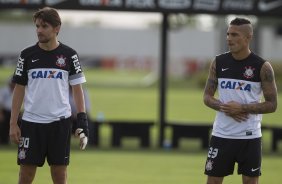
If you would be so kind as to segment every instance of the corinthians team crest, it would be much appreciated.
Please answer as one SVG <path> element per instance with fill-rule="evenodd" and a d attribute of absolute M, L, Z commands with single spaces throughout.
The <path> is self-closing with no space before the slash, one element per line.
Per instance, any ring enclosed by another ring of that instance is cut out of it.
<path fill-rule="evenodd" d="M 252 66 L 248 66 L 244 68 L 246 69 L 243 75 L 245 76 L 243 77 L 247 77 L 245 78 L 249 79 L 254 77 L 254 72 L 255 68 L 250 67 Z"/>
<path fill-rule="evenodd" d="M 18 158 L 21 160 L 26 158 L 26 150 L 22 149 L 20 149 L 18 154 Z"/>
<path fill-rule="evenodd" d="M 60 67 L 64 67 L 66 64 L 66 58 L 62 55 L 58 56 L 57 55 L 57 60 L 56 65 Z"/>
<path fill-rule="evenodd" d="M 209 171 L 213 169 L 213 161 L 209 160 L 208 160 L 206 164 L 206 171 Z"/>

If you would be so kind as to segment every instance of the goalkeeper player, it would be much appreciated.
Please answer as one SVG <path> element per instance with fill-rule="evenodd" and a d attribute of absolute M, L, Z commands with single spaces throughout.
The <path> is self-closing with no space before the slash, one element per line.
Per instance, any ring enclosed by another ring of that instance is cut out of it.
<path fill-rule="evenodd" d="M 46 159 L 50 167 L 52 179 L 54 184 L 63 184 L 67 183 L 67 166 L 69 163 L 70 151 L 71 125 L 71 108 L 69 102 L 69 87 L 73 88 L 72 89 L 77 112 L 78 127 L 75 134 L 80 138 L 80 148 L 85 149 L 88 139 L 88 122 L 85 110 L 85 105 L 82 87 L 82 83 L 86 82 L 76 51 L 56 39 L 61 27 L 61 19 L 56 9 L 46 7 L 37 11 L 33 16 L 33 20 L 36 27 L 38 42 L 32 46 L 30 46 L 21 51 L 13 77 L 13 81 L 16 85 L 13 94 L 10 124 L 10 140 L 18 145 L 18 164 L 20 165 L 19 184 L 31 184 L 35 176 L 37 167 L 42 167 Z M 17 124 L 19 113 L 24 100 L 24 110 L 20 127 Z"/>

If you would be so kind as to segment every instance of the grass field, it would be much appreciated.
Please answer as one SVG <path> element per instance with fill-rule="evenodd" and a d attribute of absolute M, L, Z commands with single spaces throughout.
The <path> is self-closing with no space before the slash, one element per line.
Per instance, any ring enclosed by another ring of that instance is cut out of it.
<path fill-rule="evenodd" d="M 138 143 L 136 139 L 123 140 L 123 147 L 119 149 L 114 149 L 110 147 L 110 133 L 109 126 L 102 126 L 101 138 L 102 146 L 98 148 L 89 147 L 86 151 L 79 151 L 76 146 L 77 140 L 73 140 L 71 159 L 71 163 L 69 169 L 69 184 L 145 184 L 198 184 L 205 183 L 206 178 L 203 172 L 206 156 L 206 150 L 201 150 L 199 141 L 191 139 L 187 140 L 182 140 L 179 149 L 173 150 L 160 149 L 156 146 L 158 131 L 157 127 L 152 128 L 152 140 L 153 144 L 152 148 L 145 150 L 138 148 Z M 106 120 L 150 120 L 158 122 L 158 89 L 156 83 L 149 85 L 143 83 L 143 80 L 148 74 L 140 72 L 122 72 L 91 70 L 86 70 L 86 75 L 88 82 L 86 86 L 89 92 L 92 106 L 91 113 L 93 120 L 99 112 L 103 112 Z M 184 81 L 182 87 L 176 87 L 172 84 L 169 84 L 167 100 L 168 105 L 167 110 L 167 118 L 168 122 L 177 121 L 185 123 L 194 122 L 203 122 L 212 123 L 215 113 L 203 105 L 202 100 L 202 89 L 191 87 L 189 82 Z M 281 174 L 282 166 L 282 141 L 279 145 L 279 151 L 276 153 L 271 153 L 269 143 L 271 136 L 269 132 L 265 130 L 263 141 L 263 173 L 260 184 L 279 184 L 282 178 Z M 18 167 L 16 164 L 16 146 L 9 146 L 7 147 L 0 147 L 0 184 L 8 184 L 17 183 Z M 264 115 L 264 123 L 273 125 L 282 126 L 281 119 L 282 110 L 280 107 L 281 97 L 279 97 L 279 104 L 277 112 L 269 115 Z M 39 168 L 35 180 L 34 184 L 51 184 L 48 166 L 45 164 L 44 168 Z M 225 184 L 234 184 L 241 183 L 241 178 L 236 174 L 225 179 Z M 12 70 L 8 68 L 6 69 L 0 69 L 0 82 L 5 82 Z"/>
<path fill-rule="evenodd" d="M 203 173 L 204 164 L 206 156 L 206 152 L 194 152 L 156 150 L 137 150 L 133 149 L 129 150 L 121 149 L 122 150 L 112 149 L 90 149 L 87 151 L 80 151 L 73 148 L 71 156 L 71 163 L 68 170 L 69 184 L 141 184 L 171 184 L 175 183 L 180 184 L 202 184 L 206 182 L 206 177 Z M 0 184 L 8 184 L 17 183 L 18 168 L 15 162 L 16 155 L 14 149 L 8 148 L 0 151 L 0 159 L 1 163 L 0 168 Z M 281 155 L 264 155 L 263 160 L 263 174 L 260 180 L 260 184 L 279 184 L 281 178 L 282 162 Z M 43 168 L 38 168 L 34 184 L 51 184 L 51 179 L 48 167 L 46 163 Z M 235 170 L 235 174 L 225 178 L 225 184 L 236 184 L 241 183 L 241 177 L 237 175 Z"/>

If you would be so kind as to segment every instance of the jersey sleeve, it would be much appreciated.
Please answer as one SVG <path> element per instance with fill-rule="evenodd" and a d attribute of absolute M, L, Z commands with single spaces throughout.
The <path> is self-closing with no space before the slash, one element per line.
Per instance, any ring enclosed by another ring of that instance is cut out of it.
<path fill-rule="evenodd" d="M 83 72 L 82 69 L 79 59 L 78 55 L 74 50 L 73 53 L 71 57 L 70 71 L 69 74 L 69 81 L 70 85 L 74 85 L 79 84 L 86 82 L 86 80 Z"/>
<path fill-rule="evenodd" d="M 21 52 L 21 53 L 18 59 L 16 67 L 12 80 L 14 83 L 22 85 L 27 85 L 28 80 L 27 71 L 27 65 L 25 56 L 24 52 Z"/>

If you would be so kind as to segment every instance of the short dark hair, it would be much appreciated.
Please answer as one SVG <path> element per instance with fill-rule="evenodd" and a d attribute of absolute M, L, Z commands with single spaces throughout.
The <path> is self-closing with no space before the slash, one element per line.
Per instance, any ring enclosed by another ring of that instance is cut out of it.
<path fill-rule="evenodd" d="M 238 18 L 238 17 L 234 19 L 230 22 L 230 25 L 234 25 L 238 26 L 247 24 L 251 24 L 250 20 L 249 20 L 245 18 Z"/>
<path fill-rule="evenodd" d="M 35 19 L 40 19 L 44 22 L 46 22 L 53 26 L 53 27 L 57 27 L 57 26 L 61 25 L 61 19 L 56 9 L 48 7 L 44 7 L 43 9 L 39 9 L 38 11 L 34 13 L 33 18 L 34 23 L 37 20 Z"/>

